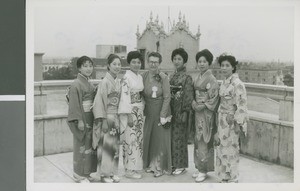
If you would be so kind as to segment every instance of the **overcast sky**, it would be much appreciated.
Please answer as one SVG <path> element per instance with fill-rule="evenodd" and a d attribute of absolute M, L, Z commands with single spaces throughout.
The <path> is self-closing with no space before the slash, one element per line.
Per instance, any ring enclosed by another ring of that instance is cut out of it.
<path fill-rule="evenodd" d="M 200 42 L 200 50 L 207 48 L 216 56 L 224 52 L 231 52 L 240 60 L 265 61 L 293 61 L 294 33 L 294 12 L 293 7 L 283 6 L 210 6 L 195 5 L 177 6 L 170 4 L 170 16 L 171 20 L 177 22 L 180 10 L 185 16 L 186 20 L 189 24 L 191 32 L 195 35 L 199 24 L 201 33 Z M 141 34 L 145 28 L 146 23 L 152 10 L 154 19 L 159 15 L 159 23 L 163 22 L 166 30 L 168 25 L 168 6 L 159 5 L 155 6 L 138 5 L 132 6 L 75 6 L 71 4 L 68 6 L 55 6 L 39 7 L 34 10 L 34 51 L 45 53 L 44 57 L 72 57 L 84 55 L 95 57 L 97 44 L 119 44 L 126 45 L 128 52 L 136 48 L 136 34 L 137 24 L 139 26 Z"/>

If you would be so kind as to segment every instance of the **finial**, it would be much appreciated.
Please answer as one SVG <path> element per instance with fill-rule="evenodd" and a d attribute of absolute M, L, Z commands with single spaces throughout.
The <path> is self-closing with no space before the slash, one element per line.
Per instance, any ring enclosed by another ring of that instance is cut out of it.
<path fill-rule="evenodd" d="M 179 44 L 179 48 L 183 48 L 183 43 L 181 41 Z"/>
<path fill-rule="evenodd" d="M 183 22 L 186 23 L 185 16 L 184 14 L 183 17 Z"/>
<path fill-rule="evenodd" d="M 150 17 L 150 22 L 152 22 L 153 16 L 153 14 L 151 10 Z"/>
<path fill-rule="evenodd" d="M 158 25 L 159 19 L 158 14 L 155 21 Z"/>
<path fill-rule="evenodd" d="M 139 29 L 139 25 L 137 25 L 137 29 L 136 36 L 139 37 L 140 36 Z"/>
<path fill-rule="evenodd" d="M 201 33 L 200 32 L 200 25 L 198 25 L 198 31 L 196 35 L 198 37 L 200 37 Z"/>
<path fill-rule="evenodd" d="M 162 21 L 161 22 L 161 29 L 164 29 L 164 25 Z"/>
<path fill-rule="evenodd" d="M 181 15 L 181 11 L 180 10 L 179 15 L 178 19 L 179 17 L 179 22 L 181 22 L 181 17 L 182 19 Z"/>
<path fill-rule="evenodd" d="M 173 21 L 173 27 L 175 27 L 175 18 Z"/>

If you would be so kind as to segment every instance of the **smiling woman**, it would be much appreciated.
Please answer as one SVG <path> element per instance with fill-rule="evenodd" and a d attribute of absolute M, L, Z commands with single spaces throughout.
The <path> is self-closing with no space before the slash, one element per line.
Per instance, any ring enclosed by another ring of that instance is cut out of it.
<path fill-rule="evenodd" d="M 97 148 L 98 162 L 98 176 L 100 176 L 101 181 L 106 183 L 119 182 L 120 178 L 115 174 L 117 174 L 119 159 L 119 139 L 120 127 L 119 122 L 118 109 L 120 97 L 120 81 L 117 76 L 121 69 L 121 60 L 117 55 L 111 54 L 108 58 L 108 71 L 106 75 L 102 81 L 98 86 L 98 90 L 94 100 L 93 111 L 95 118 L 95 125 L 93 131 L 93 147 Z"/>

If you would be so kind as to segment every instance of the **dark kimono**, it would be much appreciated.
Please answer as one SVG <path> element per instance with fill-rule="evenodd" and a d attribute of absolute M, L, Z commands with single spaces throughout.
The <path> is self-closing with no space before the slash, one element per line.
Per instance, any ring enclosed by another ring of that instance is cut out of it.
<path fill-rule="evenodd" d="M 193 109 L 195 110 L 195 128 L 194 151 L 194 161 L 196 169 L 203 173 L 214 170 L 214 155 L 213 136 L 215 133 L 217 128 L 216 125 L 216 118 L 217 108 L 219 101 L 219 96 L 218 92 L 219 90 L 219 86 L 217 81 L 210 70 L 207 70 L 203 75 L 199 74 L 198 78 L 194 81 L 195 97 L 195 101 L 193 105 Z"/>
<path fill-rule="evenodd" d="M 188 121 L 190 112 L 192 109 L 191 104 L 194 98 L 193 84 L 192 77 L 185 73 L 187 68 L 183 67 L 178 70 L 172 75 L 170 80 L 171 90 L 171 111 L 172 115 L 171 142 L 172 164 L 172 168 L 187 168 L 188 166 Z M 183 119 L 183 113 L 186 113 L 186 117 L 187 118 Z"/>
<path fill-rule="evenodd" d="M 95 87 L 90 83 L 89 83 L 88 79 L 79 73 L 77 77 L 72 84 L 70 88 L 69 95 L 69 104 L 68 117 L 67 121 L 71 131 L 73 134 L 73 165 L 74 175 L 76 178 L 81 177 L 87 177 L 93 172 L 97 171 L 97 156 L 95 150 L 92 149 L 92 134 L 93 122 L 94 118 L 91 109 L 93 101 L 95 94 Z"/>
<path fill-rule="evenodd" d="M 160 118 L 166 118 L 170 116 L 170 87 L 169 83 L 168 78 L 165 74 L 161 72 L 155 76 L 151 75 L 152 74 L 148 71 L 143 74 L 143 78 L 144 88 L 143 93 L 145 100 L 145 107 L 144 111 L 146 119 L 145 118 L 144 133 L 143 156 L 143 169 L 149 168 L 155 172 L 162 171 L 169 173 L 171 173 L 171 142 L 170 138 L 171 134 L 171 129 L 164 128 L 160 123 Z"/>
<path fill-rule="evenodd" d="M 119 141 L 120 131 L 118 109 L 120 98 L 120 79 L 115 79 L 107 72 L 106 75 L 98 86 L 98 90 L 94 102 L 93 111 L 95 119 L 100 118 L 102 119 L 102 123 L 100 129 L 94 129 L 95 139 L 98 144 L 98 166 L 100 170 L 100 176 L 111 176 L 117 173 L 119 160 Z M 108 129 L 107 131 L 102 130 L 104 127 Z"/>

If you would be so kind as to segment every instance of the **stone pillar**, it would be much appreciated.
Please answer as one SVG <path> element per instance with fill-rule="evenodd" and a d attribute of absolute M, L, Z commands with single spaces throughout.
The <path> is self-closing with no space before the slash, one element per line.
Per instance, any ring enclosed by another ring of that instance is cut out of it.
<path fill-rule="evenodd" d="M 42 90 L 42 83 L 35 83 L 34 88 L 34 115 L 42 115 L 47 114 L 47 96 Z"/>
<path fill-rule="evenodd" d="M 279 103 L 279 120 L 288 121 L 292 122 L 294 119 L 294 101 L 293 88 L 287 87 L 285 89 L 285 95 L 284 99 L 280 100 Z"/>
<path fill-rule="evenodd" d="M 34 53 L 34 81 L 42 81 L 43 79 L 43 65 L 42 56 L 45 54 L 43 53 Z"/>

